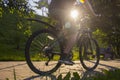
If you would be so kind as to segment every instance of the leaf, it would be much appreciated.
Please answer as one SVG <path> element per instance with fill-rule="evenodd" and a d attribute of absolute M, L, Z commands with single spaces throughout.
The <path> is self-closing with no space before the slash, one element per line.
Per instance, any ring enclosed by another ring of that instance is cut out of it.
<path fill-rule="evenodd" d="M 62 75 L 60 74 L 57 79 L 58 80 L 62 80 Z"/>
<path fill-rule="evenodd" d="M 71 75 L 69 71 L 67 74 L 63 79 L 64 80 L 70 80 Z"/>
<path fill-rule="evenodd" d="M 78 73 L 76 72 L 73 73 L 74 79 L 75 80 L 80 80 L 80 77 Z"/>

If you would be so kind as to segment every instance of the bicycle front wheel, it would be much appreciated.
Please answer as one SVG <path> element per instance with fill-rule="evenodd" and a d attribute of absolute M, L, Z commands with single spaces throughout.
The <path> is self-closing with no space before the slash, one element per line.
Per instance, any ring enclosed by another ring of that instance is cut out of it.
<path fill-rule="evenodd" d="M 82 65 L 84 68 L 84 69 L 89 70 L 94 70 L 97 66 L 99 63 L 100 56 L 99 53 L 99 48 L 97 43 L 96 40 L 88 38 L 83 38 L 80 43 L 79 52 L 80 57 L 79 55 L 80 59 L 80 61 Z"/>
<path fill-rule="evenodd" d="M 56 40 L 57 38 L 53 31 L 46 29 L 42 29 L 44 30 L 40 30 L 32 34 L 28 40 L 26 46 L 25 51 L 25 55 L 27 63 L 31 70 L 36 73 L 42 75 L 46 75 L 50 74 L 54 72 L 59 68 L 61 64 L 59 62 L 58 64 L 59 57 L 60 59 L 60 54 L 58 53 L 61 53 L 61 46 L 60 46 L 58 41 Z M 52 47 L 49 46 L 52 45 Z"/>

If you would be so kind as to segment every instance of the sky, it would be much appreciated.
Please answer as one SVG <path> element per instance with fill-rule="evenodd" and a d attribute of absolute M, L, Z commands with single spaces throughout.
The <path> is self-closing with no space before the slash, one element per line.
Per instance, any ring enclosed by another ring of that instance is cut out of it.
<path fill-rule="evenodd" d="M 46 16 L 48 15 L 46 13 L 42 13 L 42 9 L 38 9 L 34 6 L 37 6 L 36 2 L 35 4 L 34 1 L 37 2 L 40 0 L 28 0 L 29 4 L 30 4 L 32 9 L 36 11 L 34 12 L 39 15 Z M 48 12 L 48 9 L 44 8 L 43 9 L 43 10 L 47 10 Z M 50 1 L 52 0 L 48 0 Z"/>

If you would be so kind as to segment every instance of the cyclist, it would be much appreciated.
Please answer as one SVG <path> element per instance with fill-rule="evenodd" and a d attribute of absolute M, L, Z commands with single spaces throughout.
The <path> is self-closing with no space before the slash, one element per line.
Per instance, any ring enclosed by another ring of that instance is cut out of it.
<path fill-rule="evenodd" d="M 96 15 L 93 10 L 88 0 L 51 0 L 51 2 L 49 6 L 49 11 L 50 17 L 51 17 L 57 21 L 57 26 L 61 28 L 62 30 L 63 28 L 64 34 L 69 34 L 69 36 L 64 36 L 66 41 L 65 41 L 63 53 L 62 52 L 61 59 L 58 61 L 67 65 L 72 65 L 75 63 L 70 59 L 70 55 L 71 49 L 75 43 L 76 41 L 77 31 L 73 30 L 74 28 L 73 29 L 72 25 L 66 29 L 66 26 L 64 25 L 68 24 L 66 23 L 70 21 L 68 16 L 66 15 L 68 15 L 70 10 L 72 9 L 75 4 L 79 4 L 80 5 L 79 7 L 86 12 L 92 15 Z M 82 9 L 83 8 L 85 9 Z"/>

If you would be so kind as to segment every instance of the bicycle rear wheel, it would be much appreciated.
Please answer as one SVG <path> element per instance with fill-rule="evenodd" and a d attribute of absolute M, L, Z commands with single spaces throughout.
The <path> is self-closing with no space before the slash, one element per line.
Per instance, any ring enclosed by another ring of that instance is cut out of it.
<path fill-rule="evenodd" d="M 83 38 L 80 43 L 79 52 L 80 61 L 81 63 L 84 68 L 84 69 L 89 70 L 94 70 L 96 68 L 99 63 L 100 56 L 99 53 L 99 48 L 97 43 L 96 40 L 88 38 Z"/>
<path fill-rule="evenodd" d="M 54 72 L 59 68 L 61 64 L 57 62 L 59 61 L 57 60 L 59 60 L 62 47 L 60 45 L 58 41 L 56 41 L 57 38 L 53 31 L 46 29 L 42 29 L 44 30 L 40 30 L 32 34 L 28 40 L 26 46 L 25 51 L 25 55 L 27 63 L 31 70 L 36 73 L 42 75 L 46 75 L 50 74 Z M 55 42 L 56 42 L 54 46 L 51 47 L 53 48 L 50 48 L 48 47 L 54 43 Z"/>

